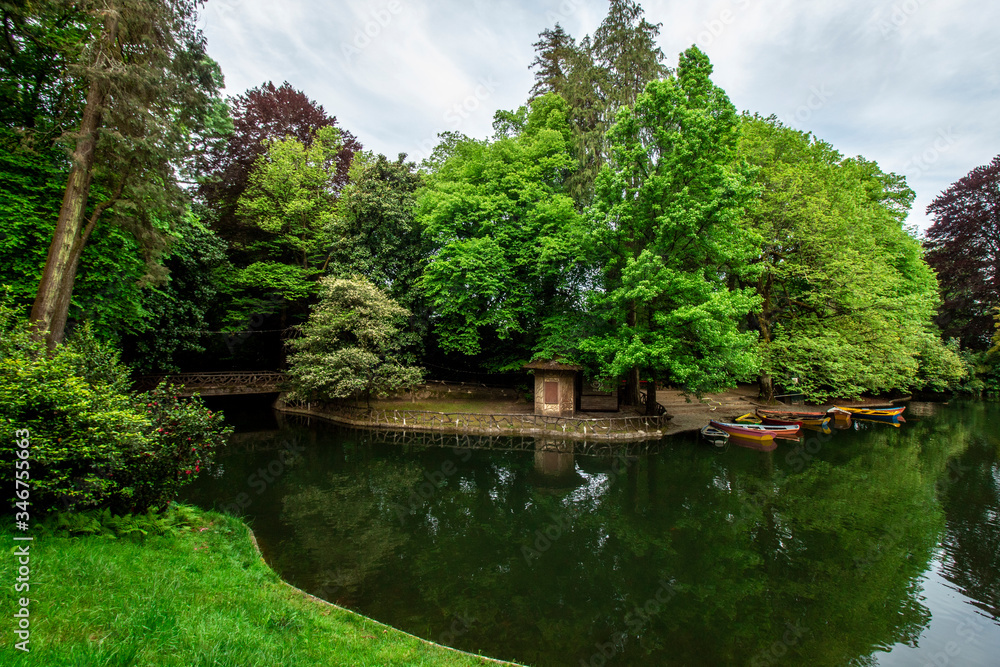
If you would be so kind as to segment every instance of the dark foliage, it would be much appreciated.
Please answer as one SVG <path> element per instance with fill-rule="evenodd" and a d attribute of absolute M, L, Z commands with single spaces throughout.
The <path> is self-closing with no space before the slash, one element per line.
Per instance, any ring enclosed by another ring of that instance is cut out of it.
<path fill-rule="evenodd" d="M 286 82 L 277 87 L 270 81 L 230 100 L 233 130 L 228 142 L 209 151 L 200 167 L 202 178 L 199 188 L 199 193 L 205 204 L 218 215 L 212 227 L 238 251 L 257 239 L 260 233 L 257 228 L 240 224 L 236 216 L 237 202 L 247 187 L 251 171 L 256 161 L 265 151 L 265 142 L 291 136 L 309 147 L 316 131 L 322 127 L 337 126 L 336 118 L 327 114 L 323 107 Z M 347 184 L 350 165 L 355 152 L 361 150 L 361 145 L 350 132 L 341 129 L 343 148 L 338 156 L 338 178 L 336 184 L 338 190 Z"/>
<path fill-rule="evenodd" d="M 979 350 L 988 349 L 994 332 L 993 310 L 1000 302 L 1000 155 L 989 164 L 978 167 L 950 187 L 930 204 L 927 211 L 935 221 L 926 233 L 927 262 L 937 271 L 943 298 L 938 320 L 945 337 L 955 337 L 961 340 L 963 347 Z"/>

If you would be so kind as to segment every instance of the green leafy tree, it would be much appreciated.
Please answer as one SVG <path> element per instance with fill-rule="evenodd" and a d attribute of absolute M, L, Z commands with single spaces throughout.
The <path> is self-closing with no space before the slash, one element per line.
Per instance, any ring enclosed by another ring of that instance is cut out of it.
<path fill-rule="evenodd" d="M 322 261 L 322 228 L 333 220 L 341 143 L 339 131 L 331 126 L 318 129 L 309 147 L 292 137 L 273 141 L 257 162 L 250 176 L 248 187 L 239 200 L 238 211 L 241 218 L 271 235 L 263 244 L 270 255 L 305 269 L 314 268 Z"/>
<path fill-rule="evenodd" d="M 64 132 L 78 123 L 86 89 L 69 73 L 79 56 L 88 34 L 89 26 L 83 3 L 51 0 L 34 0 L 30 2 L 4 2 L 0 7 L 0 16 L 4 38 L 0 43 L 0 126 L 15 129 L 26 146 L 43 152 Z"/>
<path fill-rule="evenodd" d="M 405 162 L 405 155 L 400 155 L 396 161 L 390 161 L 385 155 L 355 154 L 348 184 L 341 193 L 336 212 L 325 232 L 330 244 L 327 273 L 336 276 L 360 275 L 390 295 L 394 300 L 408 307 L 415 303 L 417 292 L 415 285 L 422 269 L 423 251 L 420 226 L 415 220 L 416 193 L 421 183 L 415 164 Z"/>
<path fill-rule="evenodd" d="M 263 258 L 255 245 L 265 233 L 238 214 L 239 201 L 248 187 L 250 176 L 260 158 L 274 141 L 293 138 L 310 147 L 317 130 L 323 127 L 338 127 L 342 143 L 334 186 L 337 191 L 347 184 L 352 155 L 361 148 L 351 133 L 337 126 L 337 120 L 303 92 L 295 89 L 287 81 L 279 86 L 268 82 L 227 100 L 232 129 L 224 141 L 212 144 L 199 158 L 197 174 L 199 200 L 210 213 L 202 218 L 229 245 L 229 257 L 236 266 L 244 267 Z"/>
<path fill-rule="evenodd" d="M 755 239 L 738 224 L 751 194 L 743 174 L 732 166 L 739 130 L 739 118 L 724 92 L 710 81 L 711 65 L 705 55 L 694 46 L 682 55 L 676 77 L 649 83 L 633 109 L 623 109 L 609 135 L 613 158 L 597 179 L 597 193 L 591 215 L 594 221 L 594 252 L 603 271 L 601 290 L 594 294 L 594 304 L 609 324 L 606 331 L 583 342 L 581 349 L 597 360 L 604 376 L 627 378 L 625 404 L 638 405 L 638 375 L 670 382 L 694 391 L 713 391 L 756 371 L 755 334 L 740 331 L 739 323 L 757 302 L 752 290 L 730 289 L 736 273 L 756 251 Z"/>
<path fill-rule="evenodd" d="M 244 328 L 249 314 L 279 315 L 278 327 L 283 330 L 308 313 L 309 304 L 315 299 L 318 279 L 324 270 L 327 259 L 325 230 L 333 223 L 341 178 L 340 171 L 342 146 L 339 130 L 331 126 L 318 128 L 309 146 L 292 136 L 270 142 L 250 173 L 248 184 L 238 201 L 238 215 L 243 226 L 257 228 L 257 238 L 246 245 L 251 263 L 237 267 L 229 283 L 230 301 L 226 321 L 228 327 Z"/>
<path fill-rule="evenodd" d="M 434 336 L 442 350 L 472 356 L 489 349 L 487 365 L 494 370 L 516 369 L 531 358 L 534 349 L 542 343 L 544 318 L 575 306 L 579 290 L 573 285 L 582 279 L 574 264 L 579 251 L 580 219 L 564 189 L 564 181 L 575 165 L 570 153 L 572 135 L 567 120 L 567 104 L 559 96 L 552 94 L 534 100 L 523 128 L 512 126 L 517 136 L 502 136 L 493 142 L 466 141 L 457 144 L 434 174 L 427 176 L 427 185 L 418 200 L 418 216 L 430 251 L 421 284 L 433 313 Z"/>
<path fill-rule="evenodd" d="M 130 336 L 122 342 L 126 355 L 139 372 L 177 372 L 184 366 L 200 360 L 200 355 L 210 349 L 211 339 L 205 332 L 220 326 L 218 305 L 225 293 L 234 270 L 226 257 L 226 244 L 192 213 L 188 213 L 173 231 L 175 240 L 164 255 L 163 264 L 169 273 L 164 285 L 148 284 L 142 290 L 142 305 L 146 314 L 146 327 L 142 333 Z"/>
<path fill-rule="evenodd" d="M 84 248 L 105 214 L 128 227 L 152 258 L 165 242 L 165 232 L 180 214 L 185 199 L 177 181 L 195 145 L 212 130 L 209 122 L 220 105 L 217 92 L 222 80 L 217 65 L 206 56 L 203 37 L 195 26 L 197 0 L 101 0 L 82 4 L 86 36 L 79 51 L 73 53 L 68 72 L 86 92 L 75 131 L 68 139 L 72 144 L 70 167 L 61 205 L 31 315 L 37 330 L 45 333 L 51 346 L 63 338 L 80 258 Z"/>
<path fill-rule="evenodd" d="M 288 376 L 292 399 L 309 400 L 325 400 L 364 396 L 369 403 L 372 395 L 382 396 L 399 388 L 419 383 L 423 374 L 420 368 L 406 365 L 401 350 L 413 343 L 404 328 L 410 313 L 390 299 L 385 293 L 366 280 L 328 277 L 320 281 L 320 302 L 314 307 L 309 319 L 301 328 L 302 336 L 289 342 L 294 352 L 289 356 Z"/>
<path fill-rule="evenodd" d="M 773 397 L 775 378 L 790 387 L 790 378 L 799 378 L 798 387 L 815 399 L 908 388 L 924 384 L 940 390 L 961 378 L 963 366 L 954 351 L 945 347 L 931 321 L 938 301 L 936 280 L 923 259 L 919 244 L 903 224 L 913 196 L 902 177 L 882 172 L 877 165 L 860 157 L 845 159 L 828 144 L 784 126 L 773 118 L 747 117 L 743 121 L 739 157 L 754 166 L 756 182 L 761 194 L 746 217 L 747 226 L 762 238 L 761 254 L 755 258 L 753 286 L 761 300 L 750 317 L 751 327 L 759 332 L 763 364 L 760 377 L 761 393 L 766 398 Z"/>
<path fill-rule="evenodd" d="M 608 160 L 610 150 L 605 136 L 621 108 L 632 106 L 648 82 L 664 78 L 670 73 L 664 62 L 664 55 L 656 43 L 661 25 L 647 22 L 641 6 L 633 0 L 610 0 L 608 13 L 592 37 L 587 35 L 578 43 L 559 25 L 543 31 L 534 45 L 536 56 L 530 68 L 537 69 L 531 99 L 550 92 L 560 94 L 570 105 L 568 117 L 573 131 L 573 154 L 578 164 L 577 169 L 567 177 L 567 191 L 581 209 L 589 204 L 593 196 L 595 179 L 601 167 Z"/>
<path fill-rule="evenodd" d="M 27 313 L 35 297 L 46 258 L 46 247 L 52 236 L 68 169 L 63 152 L 54 146 L 38 146 L 25 141 L 25 134 L 15 130 L 0 130 L 0 284 L 9 285 L 15 302 Z M 139 242 L 129 231 L 105 219 L 99 223 L 92 242 L 82 250 L 73 296 L 68 313 L 68 327 L 84 320 L 92 321 L 99 336 L 116 341 L 126 334 L 146 329 L 142 286 L 148 270 Z"/>

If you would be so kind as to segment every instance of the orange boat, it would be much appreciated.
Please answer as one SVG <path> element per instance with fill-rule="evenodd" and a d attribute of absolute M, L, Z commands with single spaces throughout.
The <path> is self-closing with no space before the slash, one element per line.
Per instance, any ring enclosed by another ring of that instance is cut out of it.
<path fill-rule="evenodd" d="M 798 435 L 799 426 L 766 426 L 749 423 L 729 423 L 712 420 L 709 425 L 717 429 L 746 440 L 765 442 L 773 441 L 777 437 L 793 437 Z"/>

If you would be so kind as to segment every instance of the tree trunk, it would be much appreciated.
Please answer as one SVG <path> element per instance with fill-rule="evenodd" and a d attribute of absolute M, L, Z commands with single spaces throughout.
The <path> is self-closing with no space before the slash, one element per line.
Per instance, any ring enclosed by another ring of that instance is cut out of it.
<path fill-rule="evenodd" d="M 639 370 L 638 365 L 629 370 L 626 376 L 626 382 L 624 390 L 624 395 L 619 403 L 634 407 L 640 405 Z M 636 312 L 636 303 L 633 301 L 628 304 L 627 317 L 627 325 L 634 330 L 637 321 Z"/>
<path fill-rule="evenodd" d="M 35 330 L 40 334 L 44 331 L 49 348 L 62 341 L 79 258 L 86 240 L 84 234 L 84 216 L 91 183 L 98 129 L 101 122 L 105 93 L 101 84 L 95 82 L 90 85 L 77 142 L 72 158 L 73 164 L 68 179 L 61 208 L 34 304 L 30 316 Z"/>
<path fill-rule="evenodd" d="M 762 374 L 758 379 L 759 389 L 759 396 L 760 400 L 766 403 L 770 403 L 774 401 L 774 385 L 773 378 L 769 375 Z"/>
<path fill-rule="evenodd" d="M 651 382 L 647 383 L 646 402 L 646 407 L 645 414 L 648 416 L 658 416 L 658 407 L 656 387 L 656 381 L 655 376 Z"/>

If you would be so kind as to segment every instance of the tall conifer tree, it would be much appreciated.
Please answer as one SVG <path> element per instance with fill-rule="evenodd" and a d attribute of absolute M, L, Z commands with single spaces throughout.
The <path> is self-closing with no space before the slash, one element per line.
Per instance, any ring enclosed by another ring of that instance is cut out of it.
<path fill-rule="evenodd" d="M 86 88 L 86 98 L 74 140 L 70 170 L 56 226 L 31 315 L 36 330 L 46 332 L 50 346 L 62 340 L 81 253 L 100 218 L 113 208 L 124 212 L 121 218 L 148 247 L 155 248 L 164 238 L 161 227 L 179 215 L 185 198 L 178 184 L 178 171 L 217 107 L 221 76 L 216 64 L 206 56 L 204 37 L 195 25 L 198 0 L 95 0 L 83 3 L 91 30 L 80 57 L 69 71 Z"/>

